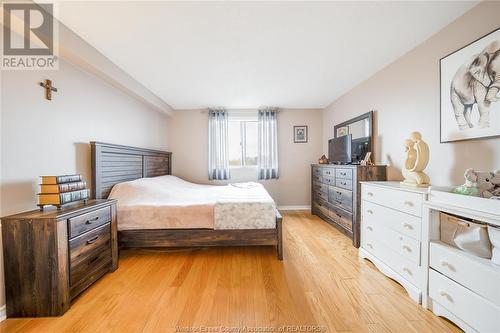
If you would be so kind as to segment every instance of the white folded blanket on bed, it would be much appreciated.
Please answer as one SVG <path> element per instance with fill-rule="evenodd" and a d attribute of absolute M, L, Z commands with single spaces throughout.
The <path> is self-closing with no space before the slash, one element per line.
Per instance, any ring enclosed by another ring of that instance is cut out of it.
<path fill-rule="evenodd" d="M 194 184 L 173 176 L 162 176 L 150 178 L 144 178 L 118 184 L 113 187 L 110 197 L 118 200 L 118 230 L 145 229 L 190 228 L 231 229 L 260 229 L 275 228 L 275 203 L 263 186 L 257 183 L 232 184 L 223 186 Z"/>

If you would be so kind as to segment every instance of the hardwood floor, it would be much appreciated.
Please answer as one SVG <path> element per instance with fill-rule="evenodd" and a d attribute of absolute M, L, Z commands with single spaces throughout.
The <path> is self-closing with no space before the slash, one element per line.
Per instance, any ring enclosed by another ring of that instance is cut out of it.
<path fill-rule="evenodd" d="M 56 318 L 8 319 L 0 324 L 0 332 L 175 332 L 177 328 L 192 328 L 192 331 L 212 328 L 212 332 L 222 332 L 222 328 L 249 327 L 278 329 L 281 325 L 316 325 L 324 332 L 460 332 L 457 327 L 415 304 L 398 284 L 384 276 L 368 261 L 358 259 L 357 250 L 350 245 L 352 241 L 318 218 L 304 212 L 284 213 L 284 262 L 277 261 L 275 248 L 225 248 L 162 252 L 130 250 L 120 252 L 120 269 L 103 278 L 77 299 L 65 316 Z"/>

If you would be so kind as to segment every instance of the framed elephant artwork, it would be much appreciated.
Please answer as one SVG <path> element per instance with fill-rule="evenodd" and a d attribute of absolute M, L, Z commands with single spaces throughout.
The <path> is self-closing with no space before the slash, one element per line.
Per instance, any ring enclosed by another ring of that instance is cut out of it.
<path fill-rule="evenodd" d="M 440 59 L 440 142 L 445 142 L 496 137 L 500 135 L 500 28 L 462 48 Z"/>

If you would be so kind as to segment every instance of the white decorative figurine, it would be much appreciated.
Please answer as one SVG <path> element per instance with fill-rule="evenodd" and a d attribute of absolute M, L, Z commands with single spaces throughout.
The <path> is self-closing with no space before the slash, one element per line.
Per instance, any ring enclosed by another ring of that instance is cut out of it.
<path fill-rule="evenodd" d="M 429 160 L 429 149 L 427 144 L 423 141 L 420 132 L 412 132 L 410 135 L 410 139 L 405 140 L 405 150 L 407 155 L 402 172 L 405 179 L 401 184 L 419 187 L 425 187 L 429 186 L 429 177 L 423 172 L 427 165 Z"/>

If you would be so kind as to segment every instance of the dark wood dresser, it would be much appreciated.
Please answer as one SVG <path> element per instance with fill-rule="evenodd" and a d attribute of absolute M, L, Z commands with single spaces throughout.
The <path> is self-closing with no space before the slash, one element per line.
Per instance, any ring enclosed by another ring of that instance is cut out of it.
<path fill-rule="evenodd" d="M 356 248 L 360 246 L 360 223 L 361 215 L 360 211 L 361 195 L 361 190 L 360 181 L 382 181 L 387 179 L 386 166 L 337 165 L 329 164 L 313 164 L 311 170 L 312 188 L 311 205 L 311 212 L 332 225 L 348 236 L 353 239 L 353 244 Z"/>
<path fill-rule="evenodd" d="M 73 204 L 58 210 L 52 207 L 44 211 L 36 210 L 1 218 L 2 226 L 7 317 L 34 317 L 63 315 L 68 309 L 72 300 L 101 277 L 108 272 L 115 271 L 118 267 L 116 200 L 89 200 L 86 204 L 82 202 Z"/>

